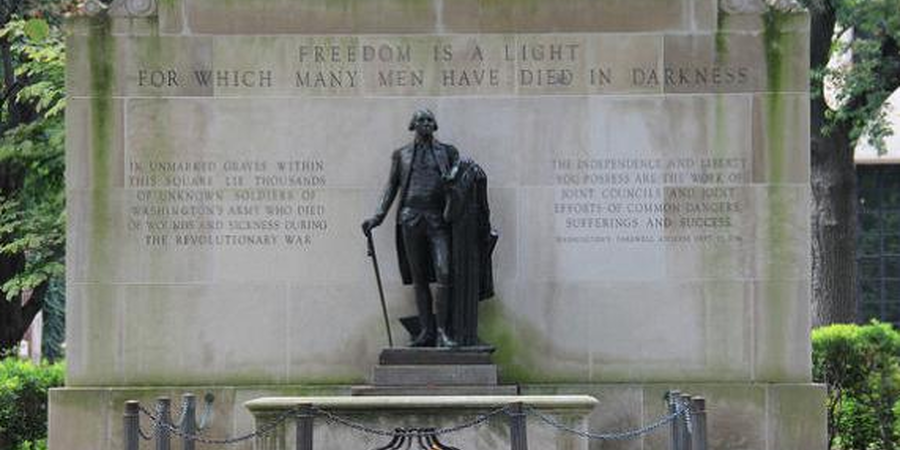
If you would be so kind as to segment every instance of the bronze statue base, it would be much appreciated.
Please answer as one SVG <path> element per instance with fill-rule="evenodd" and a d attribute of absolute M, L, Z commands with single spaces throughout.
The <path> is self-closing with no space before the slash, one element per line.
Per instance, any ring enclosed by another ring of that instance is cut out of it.
<path fill-rule="evenodd" d="M 419 348 L 405 347 L 384 349 L 379 356 L 379 365 L 493 365 L 491 358 L 494 351 L 494 346 L 482 346 L 447 348 Z"/>

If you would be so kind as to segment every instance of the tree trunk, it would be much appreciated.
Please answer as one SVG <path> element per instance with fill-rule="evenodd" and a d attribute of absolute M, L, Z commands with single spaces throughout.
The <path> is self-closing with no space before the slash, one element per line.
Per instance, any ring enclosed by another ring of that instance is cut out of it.
<path fill-rule="evenodd" d="M 812 154 L 811 162 L 812 206 L 812 310 L 814 327 L 835 323 L 851 323 L 856 321 L 857 300 L 856 289 L 856 177 L 852 151 L 847 130 L 839 127 L 826 137 L 814 131 L 811 144 Z"/>
<path fill-rule="evenodd" d="M 18 90 L 17 85 L 11 50 L 11 44 L 5 35 L 0 38 L 0 68 L 2 68 L 3 74 L 5 105 L 7 112 L 6 120 L 1 124 L 0 132 L 5 132 L 15 127 L 20 123 L 19 110 L 15 97 Z"/>
<path fill-rule="evenodd" d="M 856 177 L 848 125 L 834 126 L 832 132 L 826 136 L 822 134 L 829 108 L 825 102 L 822 81 L 814 80 L 812 87 L 811 116 L 811 177 L 812 199 L 811 217 L 812 239 L 812 270 L 811 279 L 812 323 L 814 327 L 835 323 L 849 323 L 856 321 L 856 266 L 855 262 L 856 240 Z M 806 2 L 811 14 L 810 43 L 810 62 L 813 70 L 821 69 L 828 63 L 835 25 L 835 10 L 829 2 Z"/>
<path fill-rule="evenodd" d="M 49 283 L 45 281 L 35 289 L 24 303 L 18 298 L 11 300 L 0 298 L 0 357 L 5 356 L 17 346 L 37 315 L 43 307 L 44 297 L 48 291 Z"/>

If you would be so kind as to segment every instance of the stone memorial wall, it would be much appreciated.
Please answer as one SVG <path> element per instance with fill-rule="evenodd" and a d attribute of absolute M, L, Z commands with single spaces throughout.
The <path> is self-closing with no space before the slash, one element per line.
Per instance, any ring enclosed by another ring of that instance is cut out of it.
<path fill-rule="evenodd" d="M 559 0 L 555 1 L 411 0 L 139 0 L 115 2 L 108 11 L 70 22 L 67 126 L 68 246 L 68 387 L 52 394 L 51 448 L 115 449 L 121 400 L 181 391 L 171 386 L 202 386 L 217 393 L 221 434 L 245 432 L 250 422 L 240 403 L 261 393 L 340 392 L 364 381 L 386 342 L 372 269 L 359 223 L 372 214 L 388 174 L 391 152 L 413 138 L 406 125 L 415 108 L 431 108 L 438 119 L 437 137 L 477 160 L 488 173 L 492 219 L 501 236 L 494 258 L 497 296 L 481 305 L 481 336 L 495 347 L 502 382 L 521 384 L 523 393 L 588 393 L 613 406 L 592 418 L 598 427 L 639 425 L 662 410 L 661 392 L 673 385 L 710 396 L 713 448 L 734 448 L 735 437 L 749 449 L 815 448 L 824 442 L 823 390 L 810 384 L 809 298 L 808 18 L 796 8 L 746 0 Z M 393 248 L 393 213 L 375 233 L 391 318 L 413 314 L 412 294 L 401 285 Z M 76 410 L 96 413 L 81 427 L 71 416 Z"/>

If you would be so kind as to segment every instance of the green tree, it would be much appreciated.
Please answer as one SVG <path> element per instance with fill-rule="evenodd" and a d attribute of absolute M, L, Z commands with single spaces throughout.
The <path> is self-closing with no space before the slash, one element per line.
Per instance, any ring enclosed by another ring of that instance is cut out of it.
<path fill-rule="evenodd" d="M 64 229 L 64 86 L 65 70 L 63 37 L 59 27 L 61 15 L 70 4 L 62 1 L 36 0 L 0 0 L 0 354 L 13 349 L 43 306 L 50 280 L 63 273 Z"/>
<path fill-rule="evenodd" d="M 811 64 L 813 72 L 811 110 L 811 177 L 813 202 L 812 217 L 812 300 L 814 326 L 853 322 L 856 318 L 856 268 L 855 264 L 856 238 L 856 180 L 853 152 L 857 142 L 864 136 L 883 150 L 883 139 L 890 131 L 886 124 L 883 108 L 886 99 L 900 84 L 900 0 L 803 0 L 811 15 Z M 839 69 L 828 69 L 827 64 L 833 53 L 848 50 L 852 53 L 852 65 Z M 824 89 L 826 77 L 834 80 L 839 87 L 837 97 L 838 108 L 833 109 L 826 103 Z M 843 35 L 849 37 L 847 44 L 841 44 L 838 38 Z"/>

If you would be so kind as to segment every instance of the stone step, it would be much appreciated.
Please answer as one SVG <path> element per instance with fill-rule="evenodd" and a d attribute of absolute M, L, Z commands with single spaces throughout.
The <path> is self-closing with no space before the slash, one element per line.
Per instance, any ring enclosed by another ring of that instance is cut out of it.
<path fill-rule="evenodd" d="M 355 386 L 351 387 L 351 395 L 354 396 L 496 396 L 519 395 L 518 385 L 501 385 L 467 386 L 463 385 L 455 386 Z"/>
<path fill-rule="evenodd" d="M 378 386 L 435 386 L 488 385 L 492 386 L 497 385 L 497 366 L 490 364 L 458 365 L 423 365 L 399 365 L 375 366 L 373 373 L 373 385 Z"/>

